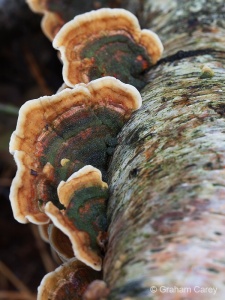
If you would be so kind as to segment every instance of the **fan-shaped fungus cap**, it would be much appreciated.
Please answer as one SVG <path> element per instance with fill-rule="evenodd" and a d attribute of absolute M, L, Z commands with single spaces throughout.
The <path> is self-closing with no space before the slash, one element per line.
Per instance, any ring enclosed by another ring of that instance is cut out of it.
<path fill-rule="evenodd" d="M 56 270 L 52 272 L 47 274 L 42 280 L 38 289 L 38 293 L 37 300 L 63 300 L 61 299 L 67 300 L 71 299 L 78 300 L 82 299 L 82 297 L 88 285 L 94 280 L 100 278 L 101 274 L 100 272 L 97 272 L 85 265 L 81 262 L 74 258 L 69 261 L 56 269 Z"/>
<path fill-rule="evenodd" d="M 109 156 L 116 143 L 116 136 L 133 111 L 141 106 L 141 97 L 139 93 L 134 87 L 125 84 L 114 78 L 106 77 L 86 84 L 79 84 L 73 89 L 66 89 L 55 95 L 42 97 L 35 100 L 28 101 L 21 107 L 16 129 L 12 135 L 10 142 L 10 152 L 14 155 L 18 170 L 11 187 L 10 198 L 15 219 L 22 223 L 31 222 L 38 224 L 48 223 L 49 219 L 43 211 L 42 205 L 50 200 L 61 209 L 63 208 L 58 199 L 57 188 L 60 181 L 65 180 L 72 174 L 84 166 L 90 164 L 99 169 L 105 175 Z"/>
<path fill-rule="evenodd" d="M 60 50 L 63 63 L 63 77 L 66 84 L 71 87 L 80 82 L 88 82 L 94 79 L 106 76 L 113 76 L 140 89 L 145 85 L 142 74 L 153 64 L 157 62 L 161 56 L 163 49 L 162 43 L 156 34 L 149 30 L 141 30 L 137 18 L 131 13 L 123 9 L 114 9 L 105 8 L 93 11 L 77 16 L 62 27 L 53 40 L 53 46 Z"/>
<path fill-rule="evenodd" d="M 50 202 L 47 203 L 45 207 L 45 211 L 55 226 L 59 228 L 62 232 L 68 236 L 71 242 L 75 256 L 81 261 L 96 270 L 100 270 L 102 262 L 100 241 L 107 229 L 106 210 L 106 201 L 108 197 L 108 187 L 106 183 L 102 181 L 101 171 L 89 165 L 72 174 L 65 183 L 63 180 L 58 187 L 58 194 L 60 202 L 64 205 L 65 210 L 60 210 Z"/>

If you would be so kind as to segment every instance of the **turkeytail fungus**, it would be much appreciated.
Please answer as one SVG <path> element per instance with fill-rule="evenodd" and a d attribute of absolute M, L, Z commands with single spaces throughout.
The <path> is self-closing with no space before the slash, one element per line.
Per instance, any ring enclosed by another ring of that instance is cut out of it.
<path fill-rule="evenodd" d="M 65 209 L 59 210 L 52 202 L 48 202 L 45 207 L 45 213 L 48 215 L 55 226 L 68 236 L 72 244 L 74 255 L 82 262 L 96 270 L 100 270 L 102 262 L 101 252 L 103 253 L 104 242 L 107 230 L 106 209 L 106 201 L 108 197 L 108 185 L 102 181 L 101 172 L 97 169 L 88 165 L 76 172 L 68 178 L 66 182 L 62 181 L 58 187 L 58 194 L 60 203 L 64 205 Z"/>
<path fill-rule="evenodd" d="M 14 218 L 21 223 L 31 222 L 39 225 L 39 230 L 44 240 L 49 242 L 56 257 L 66 263 L 44 277 L 38 289 L 38 300 L 85 299 L 98 299 L 107 297 L 109 289 L 101 279 L 102 260 L 107 242 L 107 225 L 106 210 L 108 195 L 108 184 L 102 180 L 107 180 L 107 170 L 112 155 L 117 144 L 117 136 L 133 112 L 141 106 L 142 101 L 138 90 L 146 84 L 144 73 L 161 58 L 163 48 L 162 43 L 156 34 L 149 30 L 141 30 L 137 18 L 132 14 L 122 9 L 100 9 L 77 16 L 71 21 L 64 25 L 73 9 L 65 14 L 60 7 L 73 7 L 81 5 L 76 1 L 70 0 L 66 3 L 55 0 L 26 0 L 33 11 L 44 14 L 42 21 L 42 29 L 51 41 L 54 37 L 53 46 L 60 51 L 63 67 L 63 77 L 65 82 L 56 95 L 43 97 L 26 102 L 20 109 L 17 126 L 11 137 L 10 144 L 10 151 L 14 156 L 18 169 L 11 186 L 10 197 Z M 97 3 L 88 0 L 86 5 L 94 5 Z M 104 0 L 97 1 L 101 7 Z"/>
<path fill-rule="evenodd" d="M 74 89 L 66 89 L 52 96 L 45 96 L 35 100 L 27 101 L 20 109 L 17 126 L 11 137 L 10 144 L 10 151 L 14 156 L 18 169 L 11 186 L 10 199 L 15 219 L 22 223 L 31 222 L 37 224 L 49 223 L 49 218 L 44 211 L 44 206 L 49 200 L 60 209 L 65 208 L 58 199 L 57 190 L 58 184 L 86 165 L 92 165 L 100 170 L 105 178 L 107 167 L 110 157 L 117 142 L 116 137 L 124 124 L 129 118 L 132 112 L 141 106 L 141 97 L 138 91 L 132 86 L 123 83 L 113 77 L 105 77 L 86 84 L 78 84 Z"/>
<path fill-rule="evenodd" d="M 74 258 L 66 263 L 59 267 L 54 271 L 47 274 L 42 280 L 38 289 L 38 293 L 37 300 L 56 300 L 69 299 L 78 300 L 82 299 L 84 293 L 91 282 L 97 279 L 101 276 L 101 273 L 95 271 L 81 262 Z"/>
<path fill-rule="evenodd" d="M 140 89 L 146 84 L 143 73 L 159 60 L 162 54 L 163 48 L 162 44 L 158 36 L 150 30 L 141 30 L 137 18 L 131 13 L 123 9 L 117 9 L 103 8 L 98 10 L 82 14 L 77 16 L 62 27 L 53 40 L 53 46 L 61 51 L 61 58 L 63 62 L 63 77 L 66 84 L 71 87 L 78 83 L 82 82 L 87 83 L 92 80 L 106 76 L 111 76 L 115 77 Z"/>

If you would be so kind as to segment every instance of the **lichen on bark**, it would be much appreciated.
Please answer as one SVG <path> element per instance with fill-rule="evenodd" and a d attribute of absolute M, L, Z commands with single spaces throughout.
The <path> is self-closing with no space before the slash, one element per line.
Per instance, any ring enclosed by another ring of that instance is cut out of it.
<path fill-rule="evenodd" d="M 216 299 L 222 299 L 225 291 L 224 281 L 225 269 L 224 236 L 225 220 L 224 216 L 225 198 L 225 95 L 224 70 L 225 59 L 224 34 L 223 1 L 217 1 L 213 4 L 209 1 L 187 1 L 183 2 L 168 0 L 163 7 L 161 1 L 150 1 L 145 1 L 146 9 L 143 17 L 146 23 L 158 28 L 157 34 L 165 41 L 165 50 L 164 59 L 147 74 L 149 83 L 142 92 L 143 102 L 142 108 L 136 112 L 123 129 L 119 137 L 119 144 L 114 155 L 109 172 L 111 197 L 109 201 L 108 216 L 110 221 L 108 249 L 104 263 L 104 279 L 111 290 L 109 299 L 181 299 L 185 296 L 189 299 L 212 299 L 212 293 L 195 293 L 194 286 L 217 288 Z M 199 22 L 191 33 L 188 29 L 188 22 L 183 28 L 179 27 L 182 21 L 176 14 L 189 16 L 195 5 L 199 5 L 196 13 L 198 20 L 203 20 L 208 15 L 208 31 L 204 31 L 203 23 Z M 191 293 L 170 294 L 160 292 L 159 286 L 191 287 Z M 153 294 L 149 291 L 151 286 L 157 286 L 159 291 Z M 212 70 L 212 76 L 202 76 L 205 70 Z M 156 19 L 149 21 L 147 13 Z M 195 39 L 199 33 L 200 39 Z"/>

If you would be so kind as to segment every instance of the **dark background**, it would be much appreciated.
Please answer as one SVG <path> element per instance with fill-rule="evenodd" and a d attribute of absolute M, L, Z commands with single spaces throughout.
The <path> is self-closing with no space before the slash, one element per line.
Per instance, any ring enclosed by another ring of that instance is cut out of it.
<path fill-rule="evenodd" d="M 0 0 L 0 229 L 0 299 L 29 299 L 22 295 L 22 291 L 26 290 L 24 286 L 20 286 L 21 282 L 27 287 L 35 294 L 38 286 L 42 278 L 47 272 L 46 268 L 51 269 L 51 261 L 48 261 L 49 246 L 41 241 L 36 233 L 37 226 L 25 225 L 19 223 L 13 219 L 10 203 L 8 198 L 11 181 L 15 174 L 16 168 L 13 158 L 8 151 L 8 145 L 10 136 L 16 125 L 18 108 L 27 100 L 34 99 L 47 94 L 54 94 L 62 83 L 62 67 L 57 57 L 57 53 L 52 47 L 51 43 L 43 34 L 40 28 L 40 24 L 41 16 L 36 15 L 30 11 L 24 0 Z M 12 276 L 14 275 L 20 282 L 19 282 Z"/>

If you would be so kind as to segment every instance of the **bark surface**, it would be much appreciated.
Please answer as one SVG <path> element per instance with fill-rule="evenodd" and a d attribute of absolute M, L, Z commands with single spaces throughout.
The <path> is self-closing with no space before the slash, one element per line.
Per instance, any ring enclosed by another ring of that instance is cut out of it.
<path fill-rule="evenodd" d="M 225 71 L 225 1 L 190 0 L 186 1 L 165 0 L 146 0 L 143 5 L 143 26 L 156 32 L 162 40 L 165 48 L 164 57 L 147 75 L 149 84 L 142 90 L 143 105 L 123 129 L 119 137 L 119 144 L 114 155 L 109 172 L 111 196 L 109 202 L 108 215 L 110 222 L 108 248 L 104 263 L 104 279 L 111 290 L 109 298 L 114 300 L 121 299 L 224 299 L 225 287 L 225 219 L 224 215 L 225 203 Z M 165 292 L 160 286 L 179 289 Z M 211 291 L 202 288 L 217 288 L 216 294 Z M 156 286 L 157 291 L 150 291 L 151 286 Z"/>

